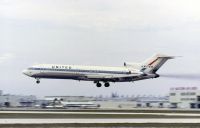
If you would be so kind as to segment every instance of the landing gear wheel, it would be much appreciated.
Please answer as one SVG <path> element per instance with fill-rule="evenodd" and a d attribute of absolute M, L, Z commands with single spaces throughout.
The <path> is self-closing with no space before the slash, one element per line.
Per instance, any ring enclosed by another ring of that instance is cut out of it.
<path fill-rule="evenodd" d="M 110 85 L 107 81 L 104 85 L 105 87 L 109 87 Z"/>
<path fill-rule="evenodd" d="M 101 87 L 102 86 L 101 83 L 97 82 L 99 83 L 96 83 L 97 88 L 98 87 Z"/>
<path fill-rule="evenodd" d="M 36 83 L 39 84 L 40 82 L 39 78 L 38 80 L 37 78 Z"/>

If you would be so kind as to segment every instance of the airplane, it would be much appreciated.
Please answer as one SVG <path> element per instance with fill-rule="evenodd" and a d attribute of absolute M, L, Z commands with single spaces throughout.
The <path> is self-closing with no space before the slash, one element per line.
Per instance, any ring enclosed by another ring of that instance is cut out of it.
<path fill-rule="evenodd" d="M 53 100 L 49 100 L 49 103 L 45 105 L 44 105 L 41 107 L 48 108 L 76 108 L 74 107 L 79 108 L 98 108 L 101 106 L 98 104 L 96 104 L 90 101 L 77 101 L 79 102 L 75 101 L 77 102 L 71 101 L 64 101 L 61 99 L 57 99 L 57 97 L 55 101 L 55 99 Z"/>
<path fill-rule="evenodd" d="M 41 78 L 58 79 L 69 79 L 81 81 L 93 81 L 96 85 L 97 87 L 101 87 L 103 82 L 105 87 L 109 87 L 110 86 L 110 82 L 130 82 L 147 79 L 154 78 L 158 78 L 159 74 L 156 73 L 161 66 L 169 59 L 173 59 L 175 57 L 173 56 L 169 56 L 161 54 L 155 54 L 150 58 L 143 62 L 139 63 L 130 63 L 124 62 L 124 65 L 121 67 L 115 67 L 93 66 L 71 65 L 49 64 L 41 64 L 32 66 L 27 69 L 23 70 L 23 74 L 36 79 L 36 83 L 39 84 Z"/>
<path fill-rule="evenodd" d="M 61 105 L 62 104 L 64 108 L 69 108 L 73 107 L 74 109 L 74 107 L 81 108 L 98 108 L 101 106 L 99 104 L 95 104 L 95 103 L 89 101 L 75 102 L 67 102 L 61 101 Z"/>

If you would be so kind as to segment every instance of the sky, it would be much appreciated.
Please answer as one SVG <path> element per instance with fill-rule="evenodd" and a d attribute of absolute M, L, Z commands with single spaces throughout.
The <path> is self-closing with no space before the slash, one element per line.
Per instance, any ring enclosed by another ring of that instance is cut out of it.
<path fill-rule="evenodd" d="M 125 0 L 44 0 L 0 0 L 0 70 L 1 74 L 0 81 L 0 89 L 7 93 L 14 94 L 43 96 L 50 95 L 73 95 L 96 96 L 100 95 L 109 96 L 114 92 L 123 95 L 168 95 L 170 87 L 191 87 L 195 86 L 200 88 L 200 80 L 196 79 L 172 79 L 161 77 L 157 79 L 152 79 L 141 81 L 122 83 L 111 83 L 111 87 L 107 88 L 97 88 L 93 82 L 81 82 L 70 80 L 63 80 L 41 79 L 41 83 L 37 86 L 35 79 L 24 76 L 21 71 L 35 64 L 47 63 L 48 64 L 65 64 L 88 65 L 113 66 L 123 66 L 123 62 L 140 62 L 151 56 L 155 53 L 162 53 L 167 55 L 182 56 L 168 62 L 157 72 L 160 74 L 199 74 L 200 68 L 200 42 L 200 7 L 199 9 L 200 1 L 196 0 Z"/>

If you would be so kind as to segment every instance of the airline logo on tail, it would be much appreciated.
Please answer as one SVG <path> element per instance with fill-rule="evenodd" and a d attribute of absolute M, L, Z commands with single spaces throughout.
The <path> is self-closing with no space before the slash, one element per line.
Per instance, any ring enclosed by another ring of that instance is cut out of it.
<path fill-rule="evenodd" d="M 158 54 L 157 54 L 153 56 L 142 64 L 140 72 L 141 70 L 141 72 L 150 73 L 156 73 L 159 68 L 169 59 L 173 59 L 175 57 L 169 56 Z"/>
<path fill-rule="evenodd" d="M 148 65 L 150 66 L 154 64 L 158 59 L 158 58 L 154 60 L 149 64 Z"/>

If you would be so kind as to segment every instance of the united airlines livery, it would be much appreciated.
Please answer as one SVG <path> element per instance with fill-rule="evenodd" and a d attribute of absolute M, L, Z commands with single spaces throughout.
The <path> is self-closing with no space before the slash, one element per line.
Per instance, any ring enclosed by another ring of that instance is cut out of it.
<path fill-rule="evenodd" d="M 160 77 L 159 76 L 156 72 L 168 59 L 172 59 L 175 57 L 171 56 L 168 56 L 160 54 L 156 54 L 152 56 L 152 57 L 141 63 L 124 63 L 124 66 L 120 67 L 113 67 L 95 66 L 91 66 L 71 65 L 49 64 L 45 64 L 35 65 L 23 71 L 24 74 L 30 77 L 32 77 L 36 79 L 36 83 L 40 84 L 40 79 L 42 78 L 57 79 L 68 79 L 77 80 L 82 81 L 80 80 L 87 81 L 92 81 L 97 84 L 96 85 L 97 87 L 101 87 L 103 82 L 105 87 L 109 87 L 110 86 L 110 82 L 128 82 L 147 79 Z"/>

